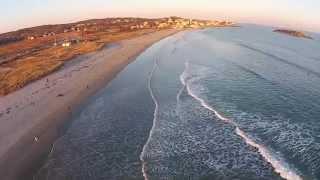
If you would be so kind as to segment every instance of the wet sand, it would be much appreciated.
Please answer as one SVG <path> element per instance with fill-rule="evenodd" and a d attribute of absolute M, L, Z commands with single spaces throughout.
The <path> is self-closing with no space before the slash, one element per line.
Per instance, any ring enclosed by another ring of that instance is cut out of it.
<path fill-rule="evenodd" d="M 92 95 L 107 84 L 111 80 L 137 56 L 148 47 L 161 39 L 177 32 L 176 30 L 163 30 L 136 38 L 119 42 L 119 46 L 111 48 L 106 48 L 98 52 L 77 57 L 75 61 L 80 61 L 64 67 L 60 70 L 29 85 L 0 99 L 0 176 L 2 180 L 11 179 L 21 179 L 22 176 L 26 180 L 38 168 L 41 163 L 41 159 L 47 155 L 50 150 L 52 144 L 59 136 L 63 130 L 64 124 L 88 97 Z"/>

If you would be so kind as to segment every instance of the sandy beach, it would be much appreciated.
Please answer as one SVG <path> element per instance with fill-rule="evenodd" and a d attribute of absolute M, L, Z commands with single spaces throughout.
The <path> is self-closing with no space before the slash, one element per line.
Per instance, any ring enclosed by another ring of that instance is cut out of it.
<path fill-rule="evenodd" d="M 0 98 L 0 176 L 2 180 L 13 179 L 19 179 L 29 177 L 40 166 L 42 158 L 46 157 L 51 148 L 52 143 L 59 137 L 66 121 L 80 106 L 85 100 L 107 84 L 111 80 L 138 55 L 151 45 L 159 40 L 177 32 L 177 30 L 164 30 L 148 34 L 135 38 L 118 42 L 117 45 L 105 48 L 100 51 L 77 57 L 60 70 L 28 85 L 23 88 L 8 95 Z"/>

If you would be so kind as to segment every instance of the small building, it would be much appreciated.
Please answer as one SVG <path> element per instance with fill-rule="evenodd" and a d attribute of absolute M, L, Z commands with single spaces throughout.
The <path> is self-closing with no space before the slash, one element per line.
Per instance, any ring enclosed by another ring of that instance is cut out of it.
<path fill-rule="evenodd" d="M 84 24 L 80 23 L 82 24 L 77 24 L 76 27 L 82 27 L 86 25 Z"/>
<path fill-rule="evenodd" d="M 183 21 L 180 23 L 184 26 L 186 26 L 190 25 L 190 22 L 187 20 Z"/>
<path fill-rule="evenodd" d="M 158 26 L 159 29 L 167 28 L 169 25 L 166 23 L 160 23 Z"/>
<path fill-rule="evenodd" d="M 233 25 L 234 25 L 234 23 L 230 21 L 227 21 L 226 24 L 230 26 Z"/>
<path fill-rule="evenodd" d="M 36 38 L 33 36 L 28 36 L 27 39 L 30 40 L 34 40 Z"/>
<path fill-rule="evenodd" d="M 132 30 L 138 29 L 138 27 L 134 25 L 129 28 Z"/>
<path fill-rule="evenodd" d="M 66 48 L 71 46 L 71 42 L 67 41 L 65 41 L 61 44 L 63 45 L 61 46 Z"/>
<path fill-rule="evenodd" d="M 67 48 L 73 45 L 73 44 L 77 44 L 83 41 L 84 41 L 84 40 L 77 36 L 73 37 L 69 37 L 68 39 L 66 39 L 59 43 L 57 43 L 62 45 L 60 46 Z"/>
<path fill-rule="evenodd" d="M 211 26 L 214 25 L 210 22 L 206 22 L 206 26 Z"/>
<path fill-rule="evenodd" d="M 197 29 L 202 27 L 198 24 L 193 24 L 189 26 L 192 28 L 193 28 Z"/>

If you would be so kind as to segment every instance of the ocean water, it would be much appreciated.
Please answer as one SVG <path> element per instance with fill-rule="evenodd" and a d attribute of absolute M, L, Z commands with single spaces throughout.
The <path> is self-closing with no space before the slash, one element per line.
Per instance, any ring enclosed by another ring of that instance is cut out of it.
<path fill-rule="evenodd" d="M 297 38 L 272 32 L 272 28 L 254 25 L 244 25 L 239 28 L 221 28 L 182 32 L 157 43 L 140 55 L 135 62 L 131 64 L 93 98 L 74 119 L 66 134 L 55 143 L 46 163 L 40 170 L 35 179 L 160 179 L 223 179 L 264 180 L 282 179 L 295 180 L 299 179 L 314 180 L 320 179 L 320 35 L 313 34 L 314 40 Z"/>

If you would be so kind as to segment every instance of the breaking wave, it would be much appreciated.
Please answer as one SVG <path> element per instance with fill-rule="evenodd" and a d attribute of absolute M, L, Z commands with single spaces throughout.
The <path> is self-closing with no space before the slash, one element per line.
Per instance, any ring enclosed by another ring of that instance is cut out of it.
<path fill-rule="evenodd" d="M 148 79 L 148 88 L 151 96 L 155 104 L 154 116 L 153 123 L 151 130 L 150 130 L 148 138 L 146 142 L 143 147 L 140 157 L 140 159 L 142 163 L 142 173 L 145 180 L 148 180 L 148 176 L 146 170 L 146 160 L 145 162 L 146 150 L 147 146 L 150 141 L 152 133 L 155 128 L 155 123 L 158 111 L 158 106 L 159 106 L 155 96 L 153 92 L 151 84 L 153 75 L 157 67 L 157 60 L 155 60 L 154 63 L 153 67 Z"/>
<path fill-rule="evenodd" d="M 285 162 L 283 158 L 279 155 L 276 155 L 269 150 L 269 149 L 262 145 L 257 143 L 248 135 L 243 131 L 242 131 L 236 123 L 230 119 L 225 117 L 208 104 L 207 104 L 205 100 L 201 98 L 193 91 L 188 82 L 188 71 L 190 67 L 188 62 L 186 62 L 185 65 L 185 69 L 183 73 L 181 74 L 180 79 L 182 84 L 186 87 L 188 94 L 201 103 L 202 106 L 211 111 L 220 119 L 228 123 L 232 124 L 235 128 L 236 134 L 238 135 L 249 145 L 256 148 L 266 161 L 270 163 L 276 172 L 280 174 L 281 177 L 290 180 L 302 180 L 302 179 L 295 169 L 291 168 L 289 164 Z"/>

